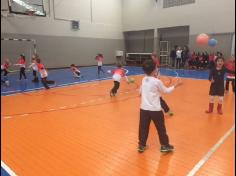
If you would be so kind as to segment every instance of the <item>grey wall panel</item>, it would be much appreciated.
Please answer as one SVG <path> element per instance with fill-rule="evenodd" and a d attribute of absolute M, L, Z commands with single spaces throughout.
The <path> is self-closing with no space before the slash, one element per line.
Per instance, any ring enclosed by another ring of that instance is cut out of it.
<path fill-rule="evenodd" d="M 154 38 L 154 30 L 152 30 L 154 29 L 150 30 L 132 31 L 126 32 L 124 33 L 126 48 L 126 52 L 138 52 L 145 53 L 153 52 Z"/>
<path fill-rule="evenodd" d="M 55 67 L 64 67 L 68 66 L 73 63 L 77 65 L 83 66 L 92 65 L 96 65 L 94 58 L 97 53 L 103 53 L 105 58 L 104 60 L 104 64 L 111 64 L 115 63 L 115 50 L 124 50 L 124 41 L 117 39 L 104 39 L 90 38 L 68 37 L 45 36 L 33 35 L 22 35 L 2 34 L 2 39 L 3 37 L 10 38 L 31 38 L 36 39 L 37 43 L 37 52 L 43 60 L 43 61 L 47 66 L 48 68 Z M 29 44 L 25 44 L 25 42 L 15 45 L 16 41 L 1 41 L 2 47 L 1 60 L 5 57 L 10 57 L 11 60 L 15 60 L 12 62 L 16 62 L 16 58 L 20 53 L 25 52 L 27 53 L 29 49 L 33 45 Z"/>
<path fill-rule="evenodd" d="M 168 41 L 169 43 L 169 49 L 170 49 L 176 45 L 183 47 L 184 45 L 188 45 L 189 43 L 189 26 L 176 26 L 178 27 L 162 28 L 158 29 L 158 35 L 161 41 Z"/>

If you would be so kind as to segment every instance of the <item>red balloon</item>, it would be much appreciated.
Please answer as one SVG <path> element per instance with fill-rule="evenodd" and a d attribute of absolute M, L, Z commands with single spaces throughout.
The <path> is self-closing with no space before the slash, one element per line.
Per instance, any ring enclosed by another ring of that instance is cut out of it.
<path fill-rule="evenodd" d="M 199 45 L 207 45 L 208 44 L 209 36 L 207 34 L 201 33 L 203 34 L 198 35 L 196 39 L 196 43 Z"/>

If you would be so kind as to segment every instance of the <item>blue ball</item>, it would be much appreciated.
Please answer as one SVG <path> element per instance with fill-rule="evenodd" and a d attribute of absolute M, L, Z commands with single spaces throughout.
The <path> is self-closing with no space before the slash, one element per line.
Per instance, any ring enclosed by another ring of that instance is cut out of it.
<path fill-rule="evenodd" d="M 217 45 L 218 41 L 215 39 L 213 38 L 208 41 L 208 45 L 213 47 Z"/>

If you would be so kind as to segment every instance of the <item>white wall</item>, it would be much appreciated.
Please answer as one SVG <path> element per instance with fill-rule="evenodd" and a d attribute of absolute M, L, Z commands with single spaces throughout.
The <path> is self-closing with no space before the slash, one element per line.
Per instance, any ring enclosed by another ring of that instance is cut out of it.
<path fill-rule="evenodd" d="M 162 8 L 162 0 L 158 0 L 158 4 L 155 0 L 123 0 L 123 30 L 128 31 L 150 29 L 169 27 L 177 26 L 181 26 L 190 25 L 190 34 L 209 33 L 220 33 L 233 32 L 235 29 L 235 0 L 196 0 L 195 4 L 190 4 L 186 5 L 168 8 Z"/>
<path fill-rule="evenodd" d="M 122 28 L 122 0 L 53 0 L 49 0 L 49 2 L 45 0 L 45 9 L 47 13 L 47 17 L 30 17 L 22 15 L 17 15 L 13 17 L 2 18 L 1 23 L 1 32 L 5 33 L 43 35 L 58 36 L 88 37 L 93 38 L 121 39 L 123 39 Z M 80 20 L 80 30 L 76 31 L 71 29 L 71 22 L 69 20 Z M 2 9 L 5 5 L 7 0 L 1 0 Z M 55 20 L 53 13 L 53 4 L 55 4 L 54 8 L 55 10 L 55 19 L 63 19 L 61 20 Z"/>

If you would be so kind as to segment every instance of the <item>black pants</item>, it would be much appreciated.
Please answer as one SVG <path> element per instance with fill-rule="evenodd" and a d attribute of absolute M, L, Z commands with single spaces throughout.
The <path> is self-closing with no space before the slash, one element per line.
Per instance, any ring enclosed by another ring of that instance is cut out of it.
<path fill-rule="evenodd" d="M 1 73 L 4 72 L 3 75 L 3 76 L 7 76 L 8 73 L 10 73 L 6 70 L 8 69 L 1 69 Z"/>
<path fill-rule="evenodd" d="M 114 81 L 114 85 L 111 91 L 113 94 L 116 94 L 118 89 L 119 89 L 120 85 L 120 82 L 116 81 Z"/>
<path fill-rule="evenodd" d="M 56 81 L 47 80 L 47 77 L 43 77 L 45 78 L 41 78 L 42 83 L 46 89 L 50 89 L 49 88 L 48 84 L 54 84 L 55 82 Z"/>
<path fill-rule="evenodd" d="M 33 74 L 34 78 L 32 81 L 34 82 L 38 82 L 37 71 L 35 70 L 33 70 Z"/>
<path fill-rule="evenodd" d="M 235 92 L 235 79 L 227 78 L 226 80 L 226 84 L 225 88 L 228 92 L 229 90 L 229 84 L 231 81 L 232 87 L 233 92 Z"/>
<path fill-rule="evenodd" d="M 176 68 L 180 68 L 181 64 L 181 58 L 176 58 Z"/>
<path fill-rule="evenodd" d="M 100 75 L 101 70 L 104 74 L 105 72 L 102 68 L 102 66 L 98 66 L 98 75 Z"/>
<path fill-rule="evenodd" d="M 159 139 L 161 145 L 169 145 L 169 138 L 166 132 L 164 117 L 164 115 L 162 111 L 149 111 L 140 109 L 140 114 L 139 131 L 139 145 L 146 146 L 146 142 L 148 137 L 149 132 L 149 128 L 151 121 L 151 119 L 154 123 L 158 133 Z"/>
<path fill-rule="evenodd" d="M 23 74 L 24 78 L 25 79 L 26 79 L 25 68 L 24 67 L 20 67 L 20 81 L 22 77 Z"/>
<path fill-rule="evenodd" d="M 172 59 L 172 67 L 175 67 L 175 59 L 177 58 L 174 57 L 170 59 Z"/>
<path fill-rule="evenodd" d="M 160 97 L 160 102 L 161 106 L 165 113 L 169 112 L 169 110 L 170 110 L 168 105 L 167 104 L 163 99 L 164 98 Z"/>

